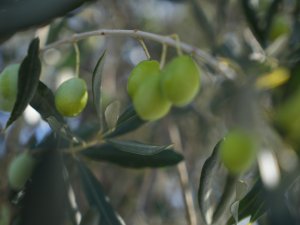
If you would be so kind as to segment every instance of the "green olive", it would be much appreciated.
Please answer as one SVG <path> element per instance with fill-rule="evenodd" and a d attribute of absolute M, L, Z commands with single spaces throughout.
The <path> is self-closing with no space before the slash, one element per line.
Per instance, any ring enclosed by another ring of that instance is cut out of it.
<path fill-rule="evenodd" d="M 249 169 L 252 165 L 255 159 L 257 147 L 253 138 L 251 135 L 242 130 L 234 130 L 228 133 L 228 134 L 222 142 L 220 146 L 220 155 L 221 159 L 225 166 L 229 171 L 230 173 L 234 174 L 238 174 L 244 172 Z"/>
<path fill-rule="evenodd" d="M 35 160 L 28 152 L 24 152 L 15 157 L 10 164 L 8 170 L 8 178 L 9 184 L 12 189 L 17 190 L 17 191 L 22 189 L 31 175 L 35 165 Z"/>
<path fill-rule="evenodd" d="M 86 82 L 82 79 L 78 78 L 71 78 L 60 85 L 55 94 L 55 102 L 57 110 L 64 116 L 72 117 L 77 115 L 82 112 L 82 111 L 85 107 L 87 103 L 88 95 Z"/>
<path fill-rule="evenodd" d="M 275 15 L 273 19 L 271 25 L 269 33 L 269 37 L 271 41 L 273 41 L 279 37 L 285 34 L 289 34 L 291 31 L 291 26 L 290 22 L 288 18 L 282 15 Z"/>
<path fill-rule="evenodd" d="M 127 88 L 128 94 L 132 99 L 137 90 L 144 81 L 146 79 L 154 74 L 157 74 L 160 70 L 160 66 L 158 62 L 154 60 L 144 60 L 146 61 L 142 61 L 136 66 L 135 66 L 133 70 L 132 70 L 128 79 Z"/>
<path fill-rule="evenodd" d="M 0 75 L 0 110 L 4 111 L 11 112 L 14 106 L 16 99 L 17 95 L 18 77 L 19 64 L 11 64 L 4 69 Z"/>
<path fill-rule="evenodd" d="M 163 93 L 175 106 L 183 106 L 189 104 L 194 98 L 199 90 L 200 86 L 200 71 L 197 65 L 193 59 L 190 56 L 185 55 L 174 58 L 171 62 L 169 62 L 162 71 L 161 87 Z"/>
<path fill-rule="evenodd" d="M 153 75 L 145 80 L 143 82 L 139 87 L 136 92 L 133 98 L 133 104 L 135 109 L 137 113 L 142 119 L 151 121 L 159 119 L 166 115 L 169 111 L 171 107 L 171 102 L 165 98 L 161 92 L 160 85 L 160 78 L 161 78 L 159 73 Z"/>

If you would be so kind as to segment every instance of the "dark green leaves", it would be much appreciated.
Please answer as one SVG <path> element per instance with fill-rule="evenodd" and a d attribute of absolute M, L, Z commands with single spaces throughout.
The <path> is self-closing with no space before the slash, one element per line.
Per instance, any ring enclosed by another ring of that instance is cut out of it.
<path fill-rule="evenodd" d="M 30 103 L 31 106 L 40 113 L 43 119 L 46 120 L 52 129 L 63 137 L 67 139 L 72 141 L 79 142 L 78 138 L 74 136 L 68 127 L 60 113 L 57 110 L 55 106 L 55 101 L 54 96 L 52 92 L 44 83 L 40 82 L 38 84 L 37 91 L 36 91 L 34 96 Z"/>
<path fill-rule="evenodd" d="M 116 126 L 114 130 L 110 132 L 105 135 L 107 137 L 113 137 L 127 133 L 134 130 L 138 128 L 146 122 L 140 118 L 136 113 L 133 106 L 131 104 L 120 116 L 117 121 L 117 122 Z"/>
<path fill-rule="evenodd" d="M 101 87 L 102 75 L 104 63 L 105 55 L 105 51 L 104 51 L 98 60 L 93 72 L 92 81 L 92 89 L 93 101 L 95 109 L 99 118 L 100 126 L 102 126 L 103 120 L 101 108 L 101 95 L 100 97 L 101 91 Z"/>
<path fill-rule="evenodd" d="M 83 151 L 82 150 L 82 154 L 94 160 L 106 161 L 111 162 L 117 164 L 121 166 L 134 168 L 153 167 L 159 167 L 175 165 L 176 164 L 183 160 L 183 156 L 172 149 L 168 146 L 157 146 L 149 145 L 133 141 L 125 141 L 107 140 L 107 143 L 89 148 Z"/>
<path fill-rule="evenodd" d="M 14 122 L 23 112 L 31 100 L 34 96 L 39 82 L 39 78 L 41 71 L 41 63 L 39 57 L 39 39 L 35 38 L 30 44 L 27 55 L 23 61 L 20 66 L 18 78 L 18 85 L 17 98 L 13 109 L 9 119 L 6 125 L 6 128 Z"/>
<path fill-rule="evenodd" d="M 108 197 L 104 194 L 102 186 L 92 173 L 83 163 L 79 162 L 78 163 L 79 169 L 83 186 L 85 193 L 87 199 L 90 205 L 95 208 L 99 212 L 100 216 L 100 221 L 99 225 L 123 225 L 125 224 L 121 218 L 120 217 L 114 210 L 109 202 Z"/>

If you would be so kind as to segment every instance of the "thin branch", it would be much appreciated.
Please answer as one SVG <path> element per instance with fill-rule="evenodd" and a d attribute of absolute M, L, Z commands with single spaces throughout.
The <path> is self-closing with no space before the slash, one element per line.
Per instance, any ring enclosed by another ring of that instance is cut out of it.
<path fill-rule="evenodd" d="M 181 42 L 180 43 L 169 36 L 165 36 L 138 30 L 131 30 L 109 29 L 102 29 L 98 30 L 75 34 L 71 36 L 52 43 L 48 45 L 41 49 L 41 52 L 52 48 L 56 48 L 62 45 L 77 42 L 86 38 L 94 36 L 122 36 L 135 38 L 139 39 L 141 38 L 150 40 L 154 41 L 171 46 L 175 48 L 178 47 L 178 43 L 182 51 L 187 52 L 185 53 L 193 54 L 203 59 L 206 63 L 210 65 L 217 70 L 222 72 L 224 70 L 220 66 L 218 61 L 208 53 L 205 52 L 191 45 Z"/>
<path fill-rule="evenodd" d="M 182 162 L 177 165 L 177 169 L 179 176 L 181 188 L 185 206 L 186 216 L 188 224 L 189 225 L 197 225 L 197 220 L 195 204 L 194 204 L 192 192 L 190 186 L 190 181 L 189 179 L 187 167 L 185 162 Z M 183 149 L 180 135 L 178 127 L 173 123 L 170 123 L 168 128 L 169 134 L 171 140 L 174 144 L 177 150 L 178 149 Z"/>

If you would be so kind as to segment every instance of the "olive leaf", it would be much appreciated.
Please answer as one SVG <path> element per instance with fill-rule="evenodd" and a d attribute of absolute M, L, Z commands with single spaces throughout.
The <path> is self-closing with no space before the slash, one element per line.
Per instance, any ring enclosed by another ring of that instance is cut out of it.
<path fill-rule="evenodd" d="M 137 114 L 133 106 L 134 105 L 129 105 L 125 110 L 119 117 L 117 121 L 116 127 L 105 135 L 106 138 L 109 138 L 121 135 L 132 131 L 138 128 L 143 125 L 146 121 L 142 120 Z"/>
<path fill-rule="evenodd" d="M 121 141 L 109 139 L 103 144 L 87 148 L 80 153 L 93 160 L 100 161 L 106 161 L 126 167 L 135 168 L 156 167 L 171 166 L 176 164 L 183 160 L 183 156 L 175 151 L 169 146 L 158 146 L 150 145 L 134 141 Z"/>
<path fill-rule="evenodd" d="M 218 152 L 219 152 L 219 147 L 222 141 L 221 139 L 215 146 L 211 155 L 205 162 L 202 169 L 201 173 L 199 186 L 198 193 L 198 201 L 200 209 L 201 214 L 204 219 L 206 224 L 211 224 L 216 223 L 223 214 L 226 209 L 226 206 L 232 203 L 232 198 L 237 180 L 237 178 L 228 174 L 222 176 L 218 175 L 218 170 L 220 167 L 221 163 Z M 219 182 L 219 186 L 223 186 L 222 193 L 220 197 L 215 197 L 220 190 L 214 189 L 213 184 L 215 182 Z M 226 179 L 219 179 L 223 177 Z M 214 202 L 211 200 L 214 199 Z"/>
<path fill-rule="evenodd" d="M 93 71 L 92 82 L 92 89 L 93 103 L 98 116 L 99 117 L 100 127 L 104 125 L 103 114 L 101 110 L 101 92 L 102 74 L 103 70 L 106 51 L 104 51 L 99 58 Z"/>
<path fill-rule="evenodd" d="M 6 125 L 6 128 L 10 126 L 24 111 L 27 106 L 34 96 L 39 83 L 39 79 L 41 71 L 41 63 L 39 57 L 39 38 L 34 38 L 31 42 L 29 46 L 27 55 L 22 62 L 19 69 L 18 80 L 18 84 L 17 97 L 12 112 L 8 121 Z"/>
<path fill-rule="evenodd" d="M 250 221 L 254 222 L 255 221 L 266 211 L 266 204 L 264 198 L 263 188 L 261 180 L 258 180 L 247 194 L 239 201 L 238 202 L 238 210 L 237 215 L 233 216 L 227 221 L 227 225 L 230 225 L 235 223 L 236 219 L 239 221 L 249 216 L 251 216 Z"/>
<path fill-rule="evenodd" d="M 90 205 L 95 208 L 98 212 L 100 216 L 100 223 L 98 224 L 105 225 L 125 225 L 124 221 L 121 218 L 114 210 L 111 205 L 108 198 L 104 193 L 103 188 L 101 184 L 96 178 L 90 170 L 84 164 L 79 161 L 78 162 L 78 166 L 81 178 L 82 183 L 85 193 L 87 199 Z"/>
<path fill-rule="evenodd" d="M 74 134 L 71 131 L 61 115 L 57 110 L 55 106 L 55 101 L 54 96 L 52 92 L 45 84 L 40 81 L 38 84 L 37 91 L 36 91 L 34 96 L 30 103 L 31 106 L 40 113 L 43 119 L 48 122 L 49 126 L 57 133 L 66 139 L 72 141 L 76 142 L 80 142 L 80 139 Z"/>

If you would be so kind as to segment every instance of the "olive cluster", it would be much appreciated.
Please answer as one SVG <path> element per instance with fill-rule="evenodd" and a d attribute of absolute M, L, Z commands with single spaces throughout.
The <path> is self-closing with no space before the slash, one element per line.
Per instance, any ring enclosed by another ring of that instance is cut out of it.
<path fill-rule="evenodd" d="M 127 87 L 127 91 L 133 102 L 133 105 L 137 113 L 142 119 L 150 121 L 160 119 L 168 113 L 172 105 L 180 107 L 187 105 L 193 100 L 200 88 L 200 69 L 193 59 L 187 55 L 183 55 L 177 57 L 172 60 L 161 70 L 158 62 L 154 60 L 146 60 L 139 63 L 132 71 L 129 77 Z"/>

